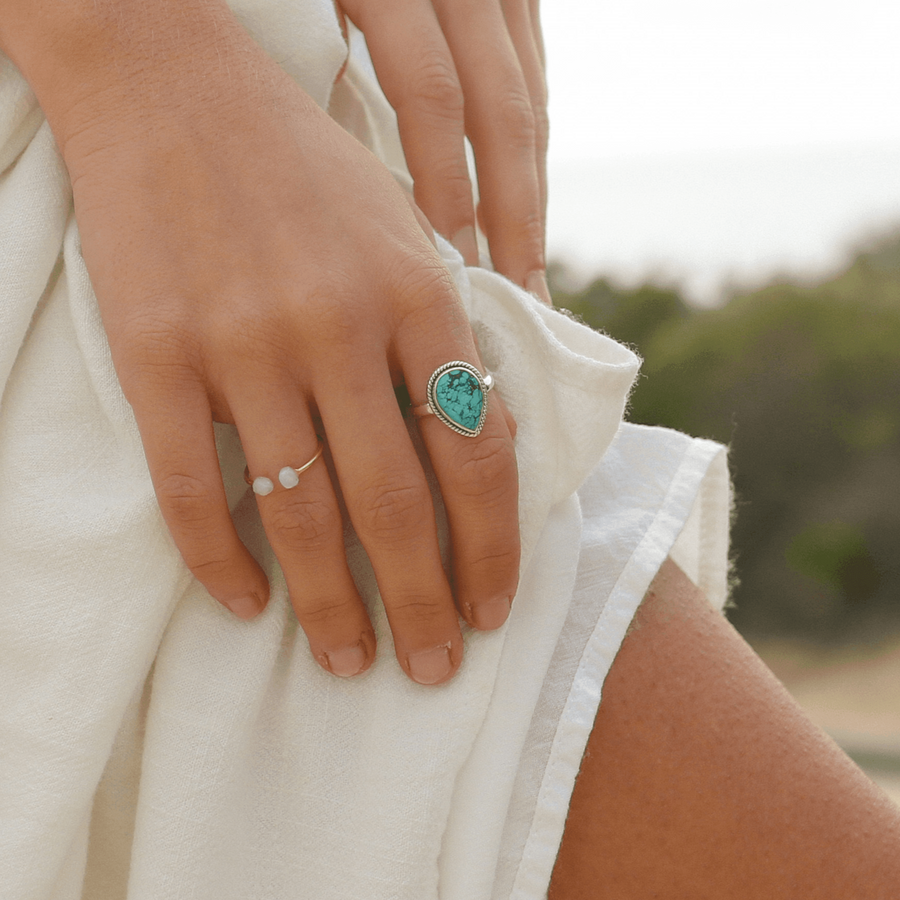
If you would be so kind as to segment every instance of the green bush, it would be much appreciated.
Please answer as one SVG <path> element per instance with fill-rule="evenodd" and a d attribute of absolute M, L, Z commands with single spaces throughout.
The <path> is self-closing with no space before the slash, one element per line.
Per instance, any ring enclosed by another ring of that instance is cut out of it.
<path fill-rule="evenodd" d="M 710 310 L 691 309 L 675 290 L 649 286 L 624 291 L 603 278 L 577 294 L 556 293 L 556 299 L 590 324 L 635 347 L 645 360 L 632 400 L 629 418 L 640 423 L 663 425 L 727 443 L 738 503 L 732 538 L 738 573 L 733 621 L 747 636 L 800 635 L 831 640 L 882 636 L 885 628 L 900 628 L 900 290 L 900 238 L 892 238 L 861 252 L 843 274 L 818 284 L 775 283 Z"/>

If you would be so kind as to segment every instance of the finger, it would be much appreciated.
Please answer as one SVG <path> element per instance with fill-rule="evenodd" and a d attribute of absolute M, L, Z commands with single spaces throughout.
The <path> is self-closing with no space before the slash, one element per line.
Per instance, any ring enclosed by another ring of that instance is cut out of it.
<path fill-rule="evenodd" d="M 449 585 L 441 563 L 434 509 L 423 471 L 410 440 L 394 395 L 386 359 L 370 358 L 348 367 L 341 384 L 325 383 L 317 389 L 317 402 L 332 450 L 335 467 L 352 522 L 371 561 L 394 638 L 398 661 L 412 679 L 423 684 L 439 684 L 451 678 L 462 660 L 463 647 L 459 624 Z"/>
<path fill-rule="evenodd" d="M 465 619 L 476 628 L 489 630 L 501 626 L 508 616 L 517 589 L 519 562 L 517 503 L 517 473 L 512 439 L 500 409 L 489 410 L 482 433 L 473 438 L 459 436 L 433 417 L 421 418 L 419 427 L 438 479 L 447 512 L 453 555 L 453 587 L 458 606 Z"/>
<path fill-rule="evenodd" d="M 435 7 L 454 59 L 465 99 L 465 127 L 474 151 L 478 178 L 481 213 L 494 264 L 498 271 L 530 290 L 543 290 L 545 282 L 544 230 L 540 182 L 536 165 L 537 124 L 525 75 L 500 7 L 492 3 L 468 3 L 464 8 L 448 0 L 435 0 Z"/>
<path fill-rule="evenodd" d="M 540 10 L 540 0 L 529 0 L 529 9 L 534 41 L 537 48 L 542 70 L 546 72 L 546 56 L 541 23 Z"/>
<path fill-rule="evenodd" d="M 491 404 L 495 404 L 499 407 L 502 414 L 511 438 L 515 440 L 517 432 L 517 423 L 503 401 L 502 397 L 498 392 L 494 392 L 489 399 Z"/>
<path fill-rule="evenodd" d="M 399 131 L 408 167 L 414 182 L 415 200 L 436 230 L 450 239 L 470 266 L 478 263 L 473 195 L 466 157 L 463 94 L 450 52 L 431 4 L 425 0 L 396 0 L 392 3 L 361 3 L 352 0 L 344 6 L 353 21 L 365 34 L 368 48 L 382 88 L 397 115 Z"/>
<path fill-rule="evenodd" d="M 173 387 L 169 380 L 145 376 L 140 379 L 140 387 L 128 393 L 134 409 L 161 512 L 185 563 L 212 596 L 241 618 L 250 619 L 263 609 L 268 600 L 268 583 L 261 569 L 239 539 L 230 515 L 217 457 L 209 403 L 201 384 L 192 382 Z"/>
<path fill-rule="evenodd" d="M 543 228 L 546 235 L 547 187 L 547 155 L 549 136 L 549 121 L 547 111 L 547 91 L 542 33 L 540 27 L 538 4 L 535 0 L 527 4 L 524 0 L 502 0 L 505 20 L 520 63 L 528 90 L 535 119 L 535 158 L 539 187 Z"/>
<path fill-rule="evenodd" d="M 267 536 L 284 573 L 291 601 L 299 622 L 307 636 L 313 656 L 326 670 L 345 678 L 366 670 L 375 657 L 375 635 L 347 564 L 340 509 L 323 456 L 315 459 L 319 446 L 306 403 L 293 386 L 286 384 L 277 389 L 270 383 L 253 404 L 232 403 L 248 462 L 249 473 Z"/>
<path fill-rule="evenodd" d="M 480 629 L 497 628 L 506 620 L 517 587 L 520 551 L 519 547 L 517 502 L 518 484 L 513 440 L 502 406 L 487 394 L 487 412 L 481 434 L 471 437 L 458 434 L 433 415 L 418 417 L 418 425 L 439 483 L 448 519 L 452 548 L 454 592 L 459 609 L 469 623 Z M 426 404 L 425 390 L 431 374 L 442 364 L 459 358 L 479 365 L 474 346 L 438 339 L 437 331 L 434 341 L 415 344 L 399 339 L 407 351 L 401 358 L 409 392 L 415 406 Z"/>

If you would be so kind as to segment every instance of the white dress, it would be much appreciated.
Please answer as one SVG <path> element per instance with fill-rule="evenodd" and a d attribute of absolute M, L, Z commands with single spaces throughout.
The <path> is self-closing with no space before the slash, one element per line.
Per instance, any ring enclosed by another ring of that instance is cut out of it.
<path fill-rule="evenodd" d="M 495 633 L 467 632 L 465 663 L 455 679 L 438 689 L 414 685 L 399 669 L 369 566 L 351 532 L 347 551 L 379 634 L 379 658 L 366 675 L 346 682 L 328 675 L 312 660 L 242 479 L 243 457 L 233 429 L 217 425 L 223 473 L 240 532 L 273 579 L 272 601 L 256 621 L 242 623 L 213 601 L 187 571 L 161 521 L 130 408 L 120 392 L 80 250 L 66 173 L 34 97 L 13 66 L 0 56 L 0 821 L 0 896 L 5 900 L 483 900 L 544 898 L 563 828 L 570 794 L 600 698 L 602 684 L 637 606 L 662 561 L 670 554 L 718 607 L 726 598 L 729 488 L 723 448 L 673 432 L 621 423 L 638 360 L 628 349 L 550 309 L 490 271 L 465 267 L 450 245 L 440 244 L 477 332 L 482 354 L 518 424 L 523 562 L 521 586 L 508 624 Z M 313 97 L 405 179 L 393 118 L 360 56 L 350 59 L 330 0 L 235 0 L 233 7 L 256 38 Z"/>

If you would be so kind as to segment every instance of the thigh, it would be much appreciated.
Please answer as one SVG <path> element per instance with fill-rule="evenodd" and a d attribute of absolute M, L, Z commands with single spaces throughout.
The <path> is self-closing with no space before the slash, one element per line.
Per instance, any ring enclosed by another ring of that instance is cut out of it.
<path fill-rule="evenodd" d="M 671 561 L 667 561 L 652 585 L 611 670 L 572 799 L 565 832 L 549 891 L 550 900 L 678 898 L 729 900 L 888 898 L 900 894 L 900 813 L 881 792 L 804 714 L 745 642 Z"/>

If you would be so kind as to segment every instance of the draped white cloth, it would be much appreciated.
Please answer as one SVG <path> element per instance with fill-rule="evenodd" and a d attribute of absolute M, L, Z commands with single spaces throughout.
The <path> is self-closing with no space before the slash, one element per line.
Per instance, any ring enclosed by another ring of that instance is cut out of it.
<path fill-rule="evenodd" d="M 670 553 L 718 606 L 725 602 L 729 491 L 723 448 L 668 431 L 620 424 L 638 361 L 627 348 L 574 322 L 485 269 L 466 269 L 448 243 L 441 245 L 479 338 L 482 354 L 518 424 L 524 574 L 509 623 L 496 633 L 466 633 L 466 660 L 454 681 L 437 689 L 415 685 L 399 671 L 368 561 L 350 532 L 347 550 L 379 634 L 379 658 L 367 675 L 344 682 L 327 674 L 311 659 L 241 475 L 244 461 L 233 429 L 217 427 L 226 487 L 240 531 L 273 580 L 272 603 L 254 622 L 240 622 L 213 601 L 185 568 L 160 518 L 130 407 L 121 395 L 81 254 L 66 173 L 34 97 L 13 66 L 0 56 L 0 794 L 0 896 L 6 900 L 260 900 L 293 898 L 391 900 L 540 898 L 545 895 L 572 788 L 606 675 L 633 613 L 661 562 Z M 330 0 L 242 0 L 232 5 L 250 31 L 307 91 L 404 178 L 403 163 L 391 115 L 360 58 L 337 79 L 348 54 Z"/>

